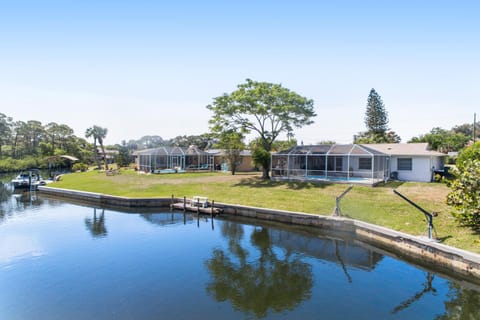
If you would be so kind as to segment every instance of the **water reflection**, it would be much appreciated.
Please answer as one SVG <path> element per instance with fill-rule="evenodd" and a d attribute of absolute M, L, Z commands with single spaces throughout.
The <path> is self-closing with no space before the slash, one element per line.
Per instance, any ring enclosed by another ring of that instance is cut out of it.
<path fill-rule="evenodd" d="M 435 319 L 440 320 L 467 319 L 480 319 L 480 295 L 478 291 L 461 287 L 459 284 L 450 281 L 449 286 L 449 291 L 447 295 L 451 299 L 444 302 L 445 306 L 445 314 L 436 317 Z"/>
<path fill-rule="evenodd" d="M 105 224 L 105 209 L 98 209 L 101 213 L 97 216 L 97 208 L 94 208 L 93 214 L 93 218 L 85 218 L 85 225 L 88 231 L 90 231 L 91 235 L 96 238 L 99 238 L 106 237 L 108 233 Z"/>
<path fill-rule="evenodd" d="M 242 224 L 225 221 L 221 227 L 221 234 L 228 239 L 228 252 L 221 249 L 215 249 L 211 258 L 205 264 L 211 275 L 211 280 L 207 285 L 206 292 L 218 301 L 230 301 L 235 309 L 248 313 L 252 313 L 257 317 L 265 317 L 270 311 L 279 312 L 287 310 L 292 310 L 303 301 L 310 298 L 313 284 L 311 266 L 301 260 L 300 256 L 289 251 L 282 254 L 274 251 L 268 230 L 264 228 L 254 229 L 250 236 L 251 243 L 259 252 L 259 257 L 253 261 L 249 261 L 250 250 L 244 248 L 241 243 L 244 233 Z"/>
<path fill-rule="evenodd" d="M 413 296 L 406 300 L 402 302 L 392 310 L 393 314 L 397 313 L 409 307 L 415 302 L 419 301 L 425 294 L 430 292 L 435 295 L 437 291 L 433 286 L 434 275 L 428 272 L 427 271 L 426 279 L 425 283 L 423 285 L 423 289 L 413 295 Z"/>
<path fill-rule="evenodd" d="M 26 212 L 29 208 L 34 207 L 38 207 L 43 204 L 44 200 L 37 196 L 37 192 L 33 191 L 32 192 L 24 190 L 15 190 L 11 187 L 9 183 L 0 183 L 0 224 L 8 217 L 22 212 Z"/>
<path fill-rule="evenodd" d="M 163 226 L 168 225 L 185 224 L 189 222 L 193 221 L 191 214 L 176 212 L 174 211 L 170 213 L 154 213 L 140 214 L 140 216 L 150 223 L 157 225 Z"/>

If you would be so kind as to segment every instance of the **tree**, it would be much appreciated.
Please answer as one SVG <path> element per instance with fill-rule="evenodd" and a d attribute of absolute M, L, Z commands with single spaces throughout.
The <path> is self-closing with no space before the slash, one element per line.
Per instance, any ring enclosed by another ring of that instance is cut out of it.
<path fill-rule="evenodd" d="M 272 146 L 281 133 L 293 133 L 293 128 L 298 128 L 313 123 L 312 119 L 315 115 L 313 104 L 313 100 L 303 97 L 279 84 L 275 84 L 264 82 L 257 82 L 247 78 L 246 83 L 238 85 L 237 91 L 214 98 L 213 104 L 206 107 L 213 112 L 213 116 L 209 122 L 213 133 L 231 130 L 245 134 L 255 132 L 260 140 L 259 147 L 269 154 L 272 150 Z M 269 179 L 270 159 L 265 157 L 262 164 L 263 170 L 262 178 Z"/>
<path fill-rule="evenodd" d="M 365 124 L 369 132 L 378 133 L 385 133 L 388 129 L 388 115 L 385 109 L 384 104 L 379 94 L 372 88 L 368 97 L 367 103 L 367 107 L 365 117 Z"/>
<path fill-rule="evenodd" d="M 456 132 L 454 129 L 450 130 L 446 130 L 439 127 L 435 127 L 428 133 L 417 137 L 413 137 L 409 142 L 411 143 L 422 142 L 427 142 L 432 150 L 436 150 L 441 152 L 459 151 L 469 142 L 471 137 L 466 135 L 460 131 Z"/>
<path fill-rule="evenodd" d="M 131 157 L 128 149 L 126 145 L 116 145 L 118 151 L 119 151 L 115 158 L 115 162 L 120 166 L 128 166 L 131 162 Z"/>
<path fill-rule="evenodd" d="M 447 197 L 447 204 L 451 206 L 456 210 L 453 214 L 454 216 L 462 225 L 471 227 L 477 230 L 480 229 L 480 160 L 476 159 L 468 159 L 462 163 L 462 168 L 453 168 L 452 172 L 456 179 L 449 184 L 452 190 Z"/>
<path fill-rule="evenodd" d="M 2 147 L 7 144 L 9 140 L 11 137 L 11 128 L 12 118 L 8 117 L 4 114 L 0 112 L 0 160 L 2 157 Z"/>
<path fill-rule="evenodd" d="M 212 138 L 210 134 L 206 133 L 206 134 L 197 135 L 193 135 L 187 136 L 188 135 L 178 136 L 170 140 L 169 143 L 171 146 L 182 147 L 187 148 L 193 145 L 194 145 L 200 149 L 200 150 L 204 150 L 212 145 Z"/>
<path fill-rule="evenodd" d="M 464 167 L 467 161 L 470 160 L 479 160 L 480 162 L 480 142 L 476 142 L 476 143 L 463 149 L 459 154 L 457 158 L 456 164 L 459 170 L 464 171 Z"/>
<path fill-rule="evenodd" d="M 236 169 L 241 159 L 240 154 L 245 149 L 245 145 L 243 142 L 243 136 L 241 133 L 230 130 L 223 132 L 219 134 L 219 140 L 217 144 L 218 148 L 224 149 L 226 159 L 228 163 L 232 175 L 235 175 Z"/>
<path fill-rule="evenodd" d="M 376 133 L 368 131 L 364 132 L 360 132 L 356 137 L 355 135 L 355 139 L 354 143 L 364 144 L 383 143 L 399 143 L 401 140 L 400 136 L 399 136 L 393 131 L 389 131 L 382 133 Z"/>
<path fill-rule="evenodd" d="M 398 143 L 402 139 L 393 131 L 388 131 L 388 115 L 383 102 L 379 94 L 372 88 L 368 97 L 366 111 L 364 120 L 367 128 L 367 132 L 360 132 L 358 136 L 355 137 L 354 143 Z"/>
<path fill-rule="evenodd" d="M 106 155 L 103 143 L 103 139 L 106 137 L 108 129 L 104 128 L 100 127 L 101 126 L 94 125 L 94 126 L 87 129 L 85 134 L 86 138 L 88 138 L 93 137 L 94 141 L 93 148 L 94 146 L 94 157 L 97 164 L 99 171 L 101 168 L 100 162 L 98 158 L 97 142 L 97 140 L 100 145 L 103 155 L 105 169 L 108 170 L 108 166 L 106 160 Z"/>

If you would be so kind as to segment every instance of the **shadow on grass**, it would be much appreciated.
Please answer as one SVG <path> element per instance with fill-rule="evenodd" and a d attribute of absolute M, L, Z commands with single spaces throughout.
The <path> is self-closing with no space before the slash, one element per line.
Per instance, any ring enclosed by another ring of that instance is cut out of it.
<path fill-rule="evenodd" d="M 440 237 L 436 237 L 436 241 L 437 240 L 442 243 L 447 240 L 453 238 L 451 235 L 446 235 L 448 236 Z"/>
<path fill-rule="evenodd" d="M 395 189 L 401 186 L 406 182 L 402 181 L 389 181 L 386 183 L 381 183 L 376 186 L 378 188 L 388 188 Z"/>
<path fill-rule="evenodd" d="M 255 177 L 250 178 L 242 179 L 237 183 L 233 186 L 243 186 L 255 188 L 270 188 L 280 186 L 287 186 L 288 189 L 297 190 L 310 189 L 321 188 L 325 188 L 333 184 L 330 183 L 322 182 L 314 182 L 316 183 L 311 182 L 291 181 L 285 182 L 287 181 L 274 181 L 266 179 Z"/>

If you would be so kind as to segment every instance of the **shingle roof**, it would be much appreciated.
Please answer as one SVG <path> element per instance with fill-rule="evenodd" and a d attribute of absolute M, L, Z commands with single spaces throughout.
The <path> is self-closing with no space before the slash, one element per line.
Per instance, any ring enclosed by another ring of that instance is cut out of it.
<path fill-rule="evenodd" d="M 389 155 L 400 155 L 423 156 L 445 156 L 447 155 L 436 151 L 430 150 L 429 149 L 428 143 L 393 143 L 391 144 L 369 144 L 361 145 L 367 148 L 370 148 Z"/>

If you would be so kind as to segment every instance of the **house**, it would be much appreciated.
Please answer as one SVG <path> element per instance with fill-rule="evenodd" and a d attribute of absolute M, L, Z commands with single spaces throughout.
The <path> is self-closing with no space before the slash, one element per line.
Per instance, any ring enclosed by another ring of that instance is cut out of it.
<path fill-rule="evenodd" d="M 216 170 L 230 171 L 226 157 L 225 150 L 217 149 L 211 149 L 206 151 L 208 153 L 213 157 L 213 161 L 215 165 Z M 240 159 L 236 169 L 237 172 L 246 172 L 257 171 L 253 164 L 251 152 L 250 150 L 242 150 L 240 153 Z"/>
<path fill-rule="evenodd" d="M 436 151 L 430 150 L 429 149 L 428 143 L 398 143 L 396 144 L 369 144 L 368 147 L 388 155 L 389 157 L 389 169 L 391 178 L 392 178 L 404 181 L 410 181 L 429 182 L 433 180 L 433 175 L 435 170 L 444 170 L 444 159 L 447 155 Z"/>
<path fill-rule="evenodd" d="M 188 148 L 163 146 L 156 148 L 140 150 L 133 152 L 136 168 L 141 171 L 156 173 L 166 169 L 171 170 L 175 172 L 179 170 L 212 170 L 213 166 L 213 157 L 206 152 L 201 150 L 193 145 Z"/>
<path fill-rule="evenodd" d="M 443 160 L 444 154 L 429 150 L 427 143 L 414 143 L 410 144 L 370 144 L 324 145 L 296 146 L 272 155 L 271 170 L 273 179 L 322 180 L 349 183 L 360 183 L 373 185 L 392 178 L 409 181 L 432 181 L 434 170 L 443 169 Z"/>

